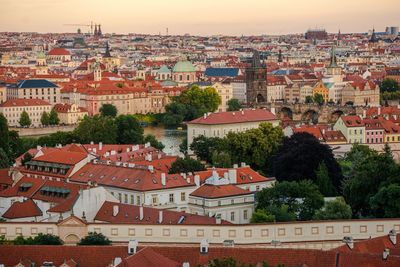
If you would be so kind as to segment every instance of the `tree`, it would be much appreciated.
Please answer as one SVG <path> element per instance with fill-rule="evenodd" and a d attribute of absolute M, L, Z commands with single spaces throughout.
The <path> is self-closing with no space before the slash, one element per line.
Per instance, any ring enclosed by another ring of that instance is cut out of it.
<path fill-rule="evenodd" d="M 314 218 L 314 219 L 319 220 L 332 220 L 347 219 L 351 219 L 352 215 L 352 211 L 350 206 L 346 203 L 343 197 L 339 197 L 335 199 L 336 200 L 325 202 L 325 203 L 323 207 L 315 213 Z"/>
<path fill-rule="evenodd" d="M 399 203 L 400 195 L 400 184 L 390 184 L 390 185 L 382 187 L 379 190 L 370 200 L 370 204 L 371 206 L 372 212 L 376 217 L 381 218 L 383 217 L 388 218 L 396 218 L 400 217 L 400 201 Z"/>
<path fill-rule="evenodd" d="M 57 144 L 65 145 L 73 143 L 78 141 L 80 139 L 79 138 L 75 136 L 73 132 L 68 132 L 58 131 L 47 136 L 43 136 L 37 139 L 37 145 L 44 146 L 49 146 L 53 147 L 59 145 Z"/>
<path fill-rule="evenodd" d="M 222 152 L 214 151 L 212 155 L 212 164 L 214 167 L 223 168 L 228 168 L 232 167 L 232 163 L 230 155 L 227 152 L 223 151 Z"/>
<path fill-rule="evenodd" d="M 289 219 L 295 215 L 294 218 L 301 220 L 310 220 L 314 216 L 315 212 L 323 206 L 324 202 L 322 194 L 319 191 L 317 186 L 312 182 L 308 180 L 304 180 L 299 182 L 287 182 L 287 181 L 276 183 L 272 188 L 265 188 L 257 193 L 257 209 L 265 209 L 270 214 L 274 215 L 277 221 L 279 221 L 283 218 Z"/>
<path fill-rule="evenodd" d="M 186 156 L 188 152 L 188 142 L 187 137 L 184 137 L 180 145 L 179 146 L 179 151 Z"/>
<path fill-rule="evenodd" d="M 31 124 L 31 120 L 27 112 L 25 110 L 21 113 L 19 121 L 20 126 L 24 127 L 26 126 L 30 126 Z"/>
<path fill-rule="evenodd" d="M 49 124 L 52 125 L 58 125 L 60 120 L 59 121 L 58 113 L 53 109 L 52 109 L 49 116 Z"/>
<path fill-rule="evenodd" d="M 41 119 L 41 124 L 44 126 L 48 126 L 50 124 L 50 120 L 49 115 L 45 110 L 42 114 Z"/>
<path fill-rule="evenodd" d="M 142 144 L 144 140 L 143 133 L 144 132 L 143 128 L 135 117 L 131 115 L 120 115 L 115 119 L 115 123 L 117 127 L 117 142 L 121 144 Z"/>
<path fill-rule="evenodd" d="M 79 139 L 80 143 L 89 143 L 92 141 L 96 143 L 102 142 L 106 144 L 115 144 L 117 139 L 117 128 L 116 124 L 112 118 L 96 115 L 91 117 L 86 116 L 79 124 L 74 131 L 74 135 Z"/>
<path fill-rule="evenodd" d="M 110 104 L 103 104 L 100 108 L 100 112 L 101 116 L 108 116 L 113 117 L 113 118 L 117 116 L 117 109 L 114 105 Z"/>
<path fill-rule="evenodd" d="M 276 178 L 280 181 L 298 181 L 306 179 L 317 180 L 316 172 L 322 162 L 325 164 L 328 171 L 329 177 L 334 187 L 338 190 L 341 184 L 342 176 L 340 167 L 333 155 L 331 148 L 325 144 L 321 144 L 313 135 L 306 133 L 294 133 L 290 138 L 285 137 L 282 144 L 279 148 L 273 159 L 273 171 Z"/>
<path fill-rule="evenodd" d="M 310 104 L 308 103 L 313 103 L 313 97 L 311 96 L 306 96 L 305 101 L 305 103 Z"/>
<path fill-rule="evenodd" d="M 39 233 L 38 235 L 33 238 L 33 244 L 36 245 L 62 245 L 63 243 L 63 242 L 57 235 Z"/>
<path fill-rule="evenodd" d="M 318 93 L 314 95 L 313 98 L 313 102 L 318 103 L 316 104 L 322 105 L 324 103 L 324 99 L 322 95 Z"/>
<path fill-rule="evenodd" d="M 270 170 L 269 166 L 272 155 L 277 151 L 283 138 L 283 133 L 281 127 L 275 127 L 269 123 L 261 123 L 258 128 L 248 130 L 244 132 L 237 132 L 239 133 L 229 132 L 223 140 L 224 148 L 226 152 L 230 154 L 231 159 L 233 163 L 237 163 L 244 162 L 250 165 L 257 170 L 262 170 L 266 173 Z"/>
<path fill-rule="evenodd" d="M 25 153 L 21 161 L 21 163 L 24 167 L 25 163 L 26 163 L 32 160 L 33 156 L 28 152 L 26 153 Z"/>
<path fill-rule="evenodd" d="M 227 101 L 228 109 L 226 110 L 231 111 L 237 111 L 241 109 L 242 107 L 238 99 L 233 98 Z"/>
<path fill-rule="evenodd" d="M 387 150 L 380 154 L 376 151 L 371 149 L 367 146 L 361 145 L 354 145 L 350 151 L 341 162 L 343 173 L 345 178 L 342 187 L 343 195 L 347 203 L 352 207 L 353 213 L 356 217 L 363 216 L 371 216 L 375 214 L 371 205 L 370 199 L 375 196 L 381 187 L 389 185 L 393 183 L 400 184 L 400 168 L 398 164 L 396 164 L 390 151 Z"/>
<path fill-rule="evenodd" d="M 212 155 L 214 151 L 221 151 L 222 149 L 223 143 L 223 139 L 216 137 L 206 137 L 202 135 L 199 136 L 194 138 L 192 144 L 191 142 L 190 148 L 194 153 L 197 157 L 198 159 L 211 163 L 212 161 Z"/>
<path fill-rule="evenodd" d="M 147 134 L 144 139 L 144 143 L 150 143 L 151 146 L 157 149 L 162 150 L 165 148 L 165 145 L 161 142 L 157 140 L 155 136 L 151 134 Z"/>
<path fill-rule="evenodd" d="M 81 239 L 78 245 L 86 245 L 84 246 L 93 245 L 110 245 L 111 243 L 111 241 L 105 236 L 102 233 L 90 232 L 89 231 L 88 235 Z"/>
<path fill-rule="evenodd" d="M 382 93 L 387 92 L 395 92 L 400 91 L 400 87 L 399 84 L 396 80 L 389 78 L 387 78 L 383 80 L 381 84 L 380 89 Z"/>
<path fill-rule="evenodd" d="M 195 172 L 199 171 L 203 171 L 205 170 L 205 166 L 200 162 L 196 160 L 189 157 L 184 157 L 186 158 L 179 158 L 174 162 L 173 162 L 169 171 L 170 174 L 181 173 Z"/>
<path fill-rule="evenodd" d="M 325 196 L 332 196 L 336 195 L 336 191 L 329 176 L 328 168 L 324 162 L 320 162 L 318 169 L 316 171 L 316 184 L 319 188 L 319 191 Z"/>
<path fill-rule="evenodd" d="M 9 151 L 9 132 L 7 120 L 4 116 L 3 113 L 0 113 L 0 148 L 4 150 L 7 154 Z"/>
<path fill-rule="evenodd" d="M 274 222 L 275 220 L 275 216 L 268 213 L 266 210 L 262 209 L 258 209 L 253 212 L 252 217 L 250 221 L 252 223 L 259 223 L 270 222 Z"/>
<path fill-rule="evenodd" d="M 4 148 L 0 148 L 0 168 L 6 168 L 10 166 L 10 160 L 7 154 L 3 149 Z"/>

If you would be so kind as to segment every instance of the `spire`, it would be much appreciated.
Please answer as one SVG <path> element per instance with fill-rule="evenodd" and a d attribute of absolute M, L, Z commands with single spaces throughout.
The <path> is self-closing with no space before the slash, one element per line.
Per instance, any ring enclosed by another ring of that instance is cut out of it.
<path fill-rule="evenodd" d="M 97 24 L 95 24 L 94 35 L 95 36 L 99 35 L 98 34 Z"/>
<path fill-rule="evenodd" d="M 378 41 L 375 31 L 375 28 L 373 28 L 372 34 L 370 40 L 368 41 L 374 43 Z"/>
<path fill-rule="evenodd" d="M 338 67 L 336 57 L 335 48 L 333 45 L 332 47 L 330 61 L 330 63 L 329 68 L 333 68 Z"/>
<path fill-rule="evenodd" d="M 261 67 L 260 56 L 258 50 L 254 50 L 253 53 L 252 62 L 251 64 L 252 68 L 259 68 Z"/>
<path fill-rule="evenodd" d="M 278 62 L 282 62 L 283 61 L 282 56 L 282 52 L 283 51 L 279 50 L 278 58 Z"/>
<path fill-rule="evenodd" d="M 99 24 L 98 27 L 98 36 L 102 36 L 101 24 Z"/>
<path fill-rule="evenodd" d="M 109 45 L 107 41 L 106 43 L 106 50 L 104 54 L 105 59 L 106 58 L 110 58 L 111 56 L 109 48 Z"/>

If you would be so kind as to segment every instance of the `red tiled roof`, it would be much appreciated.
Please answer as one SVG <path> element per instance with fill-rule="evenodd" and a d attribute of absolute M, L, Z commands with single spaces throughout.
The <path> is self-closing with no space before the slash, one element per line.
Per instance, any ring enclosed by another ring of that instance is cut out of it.
<path fill-rule="evenodd" d="M 126 258 L 122 260 L 122 262 L 116 267 L 145 267 L 143 266 L 150 267 L 178 267 L 182 265 L 162 255 L 155 252 L 154 251 L 154 250 L 149 247 L 145 247 L 137 252 L 137 253 Z"/>
<path fill-rule="evenodd" d="M 9 170 L 10 169 L 6 168 L 4 169 L 0 169 L 0 184 L 7 185 L 12 185 L 13 181 L 11 176 L 8 174 Z"/>
<path fill-rule="evenodd" d="M 189 195 L 193 196 L 212 199 L 216 198 L 231 197 L 229 196 L 247 195 L 252 194 L 252 192 L 243 189 L 231 184 L 223 185 L 216 185 L 204 184 L 198 188 Z"/>
<path fill-rule="evenodd" d="M 231 112 L 222 112 L 212 113 L 206 116 L 206 118 L 202 117 L 193 120 L 187 123 L 190 124 L 207 124 L 205 125 L 223 124 L 238 123 L 251 122 L 274 121 L 279 119 L 275 115 L 268 110 L 264 109 L 246 109 L 246 110 Z"/>
<path fill-rule="evenodd" d="M 47 105 L 49 106 L 51 105 L 47 102 L 43 100 L 39 99 L 10 99 L 0 104 L 0 107 L 15 107 L 34 106 L 43 106 Z"/>
<path fill-rule="evenodd" d="M 46 181 L 41 179 L 30 177 L 24 176 L 13 186 L 6 189 L 0 192 L 0 196 L 3 197 L 8 197 L 19 196 L 31 198 L 37 191 L 39 188 L 43 186 Z M 30 186 L 31 187 L 26 187 L 27 191 L 21 191 L 20 188 L 22 184 L 29 184 Z"/>
<path fill-rule="evenodd" d="M 58 150 L 51 152 L 41 156 L 31 159 L 34 161 L 38 161 L 56 163 L 64 164 L 69 165 L 74 165 L 78 163 L 87 157 L 87 153 L 78 152 L 74 152 L 61 150 Z"/>
<path fill-rule="evenodd" d="M 159 220 L 159 213 L 160 209 L 145 207 L 143 207 L 143 211 L 144 219 L 141 221 L 139 217 L 140 213 L 140 207 L 135 205 L 126 204 L 106 201 L 99 210 L 96 215 L 94 219 L 98 221 L 113 223 L 145 224 L 160 224 Z M 205 225 L 216 224 L 216 219 L 212 217 L 196 215 L 183 212 L 172 211 L 168 210 L 163 210 L 163 220 L 161 224 L 169 224 L 167 225 L 182 224 L 186 225 L 190 224 L 201 225 Z M 118 206 L 119 211 L 117 215 L 113 216 L 113 206 Z M 230 224 L 229 222 L 222 220 L 222 224 Z M 178 223 L 181 218 L 185 217 L 181 223 Z"/>
<path fill-rule="evenodd" d="M 53 48 L 52 50 L 48 52 L 48 55 L 70 55 L 70 52 L 67 50 L 63 48 Z"/>
<path fill-rule="evenodd" d="M 348 115 L 350 116 L 342 116 L 340 117 L 343 121 L 346 126 L 349 127 L 361 127 L 365 125 L 360 117 L 361 116 L 352 115 Z"/>
<path fill-rule="evenodd" d="M 71 104 L 63 103 L 59 103 L 55 105 L 54 105 L 53 109 L 58 113 L 66 113 L 71 112 L 71 108 L 72 106 Z M 82 107 L 79 107 L 77 108 L 79 112 L 87 112 L 87 109 Z"/>
<path fill-rule="evenodd" d="M 381 254 L 385 248 L 390 249 L 390 254 L 400 256 L 400 234 L 396 234 L 396 241 L 397 239 L 396 245 L 392 243 L 388 235 L 386 235 L 370 239 L 354 242 L 353 248 L 351 250 L 347 244 L 341 246 L 333 250 L 340 252 L 353 252 L 362 253 L 377 254 Z"/>
<path fill-rule="evenodd" d="M 40 216 L 42 215 L 42 211 L 40 210 L 36 204 L 32 199 L 28 199 L 28 200 L 21 202 L 17 201 L 12 204 L 11 207 L 1 216 L 7 219 L 11 219 L 24 218 Z"/>

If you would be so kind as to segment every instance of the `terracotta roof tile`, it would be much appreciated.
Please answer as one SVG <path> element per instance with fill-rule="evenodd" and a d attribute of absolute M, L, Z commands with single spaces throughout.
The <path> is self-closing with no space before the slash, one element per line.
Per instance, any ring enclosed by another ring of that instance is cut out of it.
<path fill-rule="evenodd" d="M 204 184 L 198 188 L 189 195 L 193 196 L 212 199 L 217 198 L 229 197 L 231 196 L 246 195 L 253 194 L 252 192 L 243 189 L 231 184 L 223 185 L 216 185 Z"/>
<path fill-rule="evenodd" d="M 149 247 L 145 247 L 137 252 L 137 253 L 128 257 L 124 259 L 123 260 L 117 267 L 145 267 L 143 266 L 150 267 L 178 267 L 182 265 L 177 262 L 172 260 L 160 254 L 156 253 L 153 249 Z"/>
<path fill-rule="evenodd" d="M 13 203 L 10 207 L 2 216 L 3 217 L 7 219 L 11 219 L 24 218 L 40 216 L 42 215 L 42 211 L 40 210 L 36 204 L 32 199 L 28 199 L 28 200 L 21 202 L 17 201 Z"/>
<path fill-rule="evenodd" d="M 208 124 L 206 125 L 223 124 L 238 123 L 251 122 L 274 121 L 279 119 L 275 115 L 268 110 L 262 109 L 245 109 L 247 110 L 232 112 L 220 112 L 208 114 L 205 118 L 201 117 L 188 122 L 188 124 Z"/>

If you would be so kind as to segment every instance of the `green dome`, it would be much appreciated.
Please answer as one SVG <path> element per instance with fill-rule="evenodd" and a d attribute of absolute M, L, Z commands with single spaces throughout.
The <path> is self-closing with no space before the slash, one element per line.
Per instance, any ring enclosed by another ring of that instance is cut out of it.
<path fill-rule="evenodd" d="M 173 69 L 173 72 L 195 72 L 195 69 L 193 65 L 190 61 L 180 61 L 176 63 Z"/>
<path fill-rule="evenodd" d="M 164 65 L 156 72 L 159 73 L 165 73 L 170 74 L 171 71 L 170 70 L 166 65 Z"/>
<path fill-rule="evenodd" d="M 45 59 L 46 57 L 46 56 L 43 52 L 39 52 L 37 55 L 37 59 Z"/>

